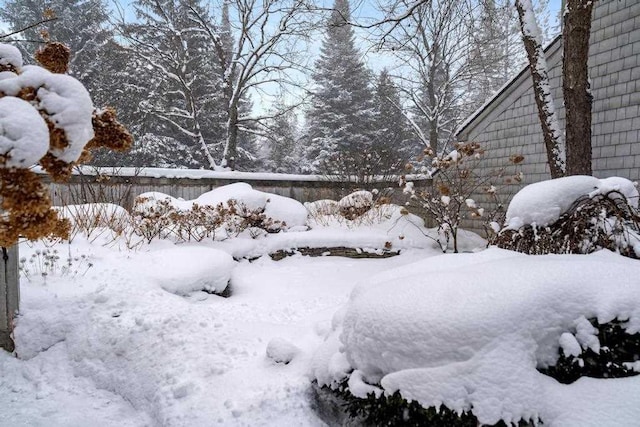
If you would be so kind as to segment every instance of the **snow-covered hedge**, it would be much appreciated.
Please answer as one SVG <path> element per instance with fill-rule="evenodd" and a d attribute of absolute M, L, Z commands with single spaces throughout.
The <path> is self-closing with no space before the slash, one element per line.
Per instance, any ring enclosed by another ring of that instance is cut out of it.
<path fill-rule="evenodd" d="M 217 188 L 189 201 L 177 199 L 165 194 L 156 192 L 144 193 L 136 198 L 133 212 L 135 230 L 149 241 L 155 238 L 173 238 L 179 241 L 198 240 L 211 237 L 220 239 L 239 234 L 246 230 L 260 230 L 268 232 L 276 232 L 296 227 L 305 227 L 307 219 L 307 210 L 302 204 L 292 199 L 277 195 L 254 190 L 248 183 L 236 183 Z"/>
<path fill-rule="evenodd" d="M 483 424 L 507 423 L 540 419 L 548 425 L 606 425 L 614 416 L 618 425 L 633 425 L 640 416 L 640 409 L 633 402 L 640 390 L 640 377 L 614 380 L 586 380 L 563 386 L 537 370 L 557 364 L 560 346 L 585 318 L 597 318 L 600 324 L 619 319 L 628 335 L 640 332 L 640 262 L 605 251 L 587 255 L 562 255 L 530 256 L 493 248 L 477 254 L 444 255 L 384 273 L 376 279 L 356 287 L 345 307 L 335 314 L 332 330 L 314 357 L 312 375 L 319 385 L 337 388 L 346 380 L 350 394 L 359 398 L 400 393 L 403 398 L 427 408 L 444 406 L 456 412 L 469 411 Z M 596 338 L 592 333 L 588 339 L 578 340 L 581 347 L 591 346 Z M 639 409 L 620 413 L 620 405 Z M 598 399 L 584 399 L 585 389 Z M 630 355 L 632 364 L 638 355 Z"/>
<path fill-rule="evenodd" d="M 614 177 L 601 180 L 590 176 L 571 176 L 528 185 L 516 194 L 508 208 L 505 227 L 498 235 L 495 242 L 500 247 L 530 254 L 559 253 L 590 253 L 599 249 L 609 249 L 634 258 L 640 257 L 640 216 L 638 212 L 638 192 L 635 184 L 624 178 Z"/>

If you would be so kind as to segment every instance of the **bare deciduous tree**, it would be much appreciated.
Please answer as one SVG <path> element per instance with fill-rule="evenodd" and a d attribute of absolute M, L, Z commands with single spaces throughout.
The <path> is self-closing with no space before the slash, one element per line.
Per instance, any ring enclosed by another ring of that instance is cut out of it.
<path fill-rule="evenodd" d="M 223 16 L 223 25 L 214 25 L 196 10 L 192 10 L 192 19 L 209 37 L 215 48 L 215 54 L 220 67 L 224 95 L 228 108 L 227 134 L 220 166 L 234 168 L 238 152 L 238 131 L 257 132 L 253 125 L 265 118 L 261 116 L 241 115 L 240 110 L 241 100 L 251 92 L 263 90 L 269 85 L 297 85 L 294 71 L 302 67 L 301 61 L 304 56 L 299 44 L 307 38 L 312 21 L 311 16 L 304 15 L 310 10 L 305 0 L 262 1 L 254 0 L 230 0 L 223 5 L 223 14 L 235 13 L 234 17 L 227 21 L 228 29 L 223 28 L 225 25 Z M 220 37 L 225 31 L 232 31 L 231 38 Z M 233 40 L 230 44 L 224 41 Z"/>
<path fill-rule="evenodd" d="M 593 5 L 595 1 L 589 0 L 568 0 L 564 20 L 563 38 L 564 46 L 563 73 L 563 91 L 566 113 L 566 135 L 567 175 L 592 175 L 591 160 L 592 156 L 591 143 L 591 121 L 592 99 L 588 76 L 588 65 L 589 43 Z"/>
<path fill-rule="evenodd" d="M 544 142 L 546 147 L 548 161 L 552 178 L 562 177 L 565 173 L 564 151 L 564 143 L 560 129 L 551 93 L 545 56 L 541 41 L 540 32 L 535 17 L 531 0 L 516 0 L 515 5 L 518 11 L 525 49 L 528 57 L 533 84 L 534 95 L 542 128 Z"/>

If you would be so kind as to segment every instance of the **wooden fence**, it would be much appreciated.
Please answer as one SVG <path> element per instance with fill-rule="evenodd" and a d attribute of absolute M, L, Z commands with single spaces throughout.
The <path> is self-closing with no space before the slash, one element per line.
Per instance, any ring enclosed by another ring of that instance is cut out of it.
<path fill-rule="evenodd" d="M 19 298 L 18 257 L 18 245 L 8 248 L 2 248 L 2 258 L 0 266 L 0 349 L 4 349 L 11 352 L 15 349 L 11 335 L 13 328 L 13 320 L 18 310 Z"/>
<path fill-rule="evenodd" d="M 201 176 L 189 176 L 189 171 L 176 171 L 168 172 L 162 169 L 145 169 L 141 171 L 120 171 L 116 174 L 111 174 L 106 171 L 96 169 L 73 175 L 67 184 L 50 184 L 50 188 L 53 204 L 58 206 L 62 205 L 101 202 L 117 203 L 127 209 L 132 207 L 134 198 L 142 193 L 154 191 L 164 193 L 176 198 L 191 200 L 215 188 L 237 182 L 245 182 L 251 185 L 254 189 L 292 198 L 303 203 L 324 199 L 337 200 L 358 189 L 377 190 L 395 203 L 404 204 L 406 198 L 395 180 L 382 180 L 364 183 L 332 180 L 321 176 L 316 176 L 273 174 L 256 174 L 236 172 L 202 172 Z M 430 185 L 430 180 L 426 178 L 413 179 L 415 187 L 422 187 Z"/>

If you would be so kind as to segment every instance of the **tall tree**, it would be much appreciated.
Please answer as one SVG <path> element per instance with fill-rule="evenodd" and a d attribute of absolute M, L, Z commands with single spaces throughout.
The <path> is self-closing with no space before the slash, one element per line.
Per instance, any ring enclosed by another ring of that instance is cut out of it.
<path fill-rule="evenodd" d="M 207 35 L 193 25 L 190 15 L 193 9 L 205 16 L 206 12 L 200 0 L 138 0 L 133 3 L 138 22 L 121 25 L 122 35 L 126 38 L 130 51 L 140 64 L 140 71 L 152 76 L 148 94 L 140 103 L 140 109 L 158 121 L 153 133 L 157 136 L 149 140 L 159 143 L 171 137 L 189 149 L 191 154 L 181 166 L 217 168 L 216 150 L 221 151 L 221 142 L 214 139 L 210 135 L 221 134 L 224 128 L 223 118 L 218 114 L 223 108 L 223 100 L 219 97 L 221 82 L 216 76 L 215 65 L 208 53 L 211 47 Z"/>
<path fill-rule="evenodd" d="M 520 20 L 524 45 L 528 57 L 533 84 L 534 97 L 536 102 L 552 178 L 562 177 L 566 172 L 565 160 L 565 146 L 560 129 L 557 115 L 549 84 L 548 71 L 539 28 L 537 24 L 531 0 L 516 0 L 515 4 Z"/>
<path fill-rule="evenodd" d="M 563 31 L 564 52 L 563 61 L 563 91 L 566 113 L 566 125 L 565 129 L 566 143 L 567 175 L 592 175 L 592 170 L 591 160 L 592 156 L 591 139 L 592 99 L 588 75 L 589 44 L 593 4 L 593 0 L 567 0 Z"/>
<path fill-rule="evenodd" d="M 361 54 L 356 48 L 353 28 L 348 25 L 350 17 L 350 8 L 348 0 L 336 0 L 326 27 L 326 31 L 321 48 L 321 55 L 316 64 L 316 71 L 313 76 L 316 87 L 312 99 L 312 106 L 307 116 L 309 140 L 306 155 L 314 171 L 329 174 L 339 174 L 352 176 L 359 180 L 367 180 L 374 172 L 368 156 L 373 149 L 375 113 L 372 91 L 370 87 L 371 76 L 361 59 Z"/>
<path fill-rule="evenodd" d="M 268 118 L 243 108 L 251 91 L 260 91 L 266 86 L 276 84 L 282 86 L 296 85 L 294 71 L 299 69 L 300 62 L 305 55 L 300 43 L 309 35 L 309 27 L 314 22 L 306 14 L 308 8 L 305 0 L 262 1 L 256 0 L 224 0 L 222 12 L 222 22 L 218 24 L 213 23 L 201 12 L 192 7 L 192 21 L 208 34 L 212 46 L 211 53 L 220 66 L 218 76 L 222 82 L 222 91 L 226 104 L 224 111 L 226 115 L 226 136 L 221 158 L 217 165 L 234 169 L 238 161 L 238 156 L 242 149 L 240 142 L 242 132 L 251 133 L 260 133 L 257 129 Z"/>
<path fill-rule="evenodd" d="M 407 120 L 402 111 L 402 103 L 399 92 L 386 69 L 383 69 L 378 76 L 375 94 L 375 127 L 376 131 L 372 153 L 376 155 L 374 169 L 383 174 L 391 174 L 400 172 L 407 162 L 419 154 L 415 144 L 411 144 L 410 132 Z"/>
<path fill-rule="evenodd" d="M 107 55 L 114 44 L 113 32 L 108 24 L 109 12 L 104 0 L 6 0 L 0 8 L 0 20 L 9 24 L 10 30 L 20 30 L 49 16 L 53 16 L 57 19 L 48 22 L 44 25 L 31 28 L 21 33 L 17 38 L 25 41 L 18 41 L 16 45 L 20 48 L 26 61 L 34 64 L 34 53 L 45 39 L 64 43 L 72 50 L 69 66 L 69 74 L 81 81 L 91 92 L 96 105 L 112 104 L 112 98 L 109 90 L 113 85 L 112 75 L 104 70 Z"/>
<path fill-rule="evenodd" d="M 441 151 L 451 142 L 455 128 L 458 122 L 465 112 L 464 108 L 467 95 L 464 89 L 472 71 L 469 53 L 472 47 L 472 34 L 474 30 L 470 18 L 473 5 L 468 1 L 454 2 L 443 0 L 435 0 L 424 2 L 411 9 L 411 13 L 398 22 L 394 22 L 389 30 L 385 24 L 381 29 L 384 33 L 385 46 L 406 64 L 405 69 L 410 70 L 404 77 L 403 89 L 413 105 L 411 117 L 411 123 L 417 136 L 423 142 L 423 148 L 429 148 L 434 153 Z"/>

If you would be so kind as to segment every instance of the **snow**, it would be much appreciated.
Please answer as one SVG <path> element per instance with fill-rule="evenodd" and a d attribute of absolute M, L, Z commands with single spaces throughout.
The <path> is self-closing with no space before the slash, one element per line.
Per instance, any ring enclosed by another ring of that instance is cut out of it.
<path fill-rule="evenodd" d="M 11 66 L 17 70 L 21 69 L 23 65 L 23 60 L 20 51 L 17 47 L 8 44 L 0 43 L 0 66 Z"/>
<path fill-rule="evenodd" d="M 161 238 L 129 250 L 126 245 L 112 242 L 125 236 L 77 234 L 71 243 L 40 242 L 20 245 L 21 257 L 27 259 L 52 247 L 73 263 L 90 260 L 92 268 L 53 266 L 47 276 L 38 275 L 37 264 L 24 263 L 33 273 L 21 283 L 21 307 L 14 334 L 17 358 L 0 352 L 0 425 L 81 426 L 90 418 L 98 425 L 148 426 L 271 425 L 321 426 L 310 396 L 311 380 L 331 386 L 345 379 L 355 396 L 399 392 L 427 406 L 445 405 L 456 411 L 471 409 L 483 424 L 541 418 L 546 425 L 576 426 L 633 425 L 639 417 L 640 376 L 613 380 L 584 378 L 565 386 L 535 370 L 555 363 L 559 351 L 578 355 L 582 349 L 601 350 L 596 331 L 587 319 L 597 318 L 600 323 L 622 318 L 629 333 L 640 332 L 640 263 L 607 251 L 584 255 L 530 256 L 495 248 L 484 250 L 485 240 L 461 229 L 460 244 L 468 253 L 443 255 L 434 239 L 437 235 L 421 219 L 394 205 L 375 206 L 356 221 L 322 210 L 322 205 L 337 207 L 337 201 L 307 205 L 317 213 L 307 219 L 307 209 L 302 207 L 309 228 L 300 226 L 275 234 L 175 244 Z M 277 250 L 336 246 L 381 253 L 383 248 L 401 251 L 398 256 L 382 259 L 292 256 L 276 262 L 266 255 Z M 213 202 L 233 195 L 253 203 L 270 204 L 290 216 L 291 203 L 242 185 L 223 187 L 198 199 Z M 116 217 L 127 214 L 114 204 L 69 206 L 61 212 L 74 219 L 89 212 L 105 212 Z M 598 180 L 595 189 L 584 184 L 585 194 L 616 189 L 628 197 L 635 197 L 626 180 Z M 170 200 L 187 209 L 194 201 Z M 229 285 L 228 299 L 215 294 Z"/>
<path fill-rule="evenodd" d="M 506 229 L 518 229 L 525 225 L 546 226 L 553 223 L 572 206 L 577 199 L 584 196 L 592 197 L 598 194 L 606 194 L 613 190 L 621 192 L 631 206 L 638 207 L 638 192 L 634 184 L 625 178 L 615 177 L 600 179 L 594 177 L 577 175 L 565 177 L 531 184 L 525 187 L 514 196 L 507 210 L 506 219 Z"/>
<path fill-rule="evenodd" d="M 68 276 L 50 274 L 46 283 L 36 280 L 22 282 L 22 305 L 15 335 L 19 360 L 0 353 L 0 425 L 81 426 L 90 418 L 98 425 L 148 426 L 271 425 L 324 426 L 312 409 L 308 371 L 310 358 L 329 329 L 332 312 L 346 300 L 355 283 L 389 268 L 402 265 L 437 252 L 429 249 L 412 251 L 394 258 L 381 260 L 293 257 L 277 262 L 262 258 L 254 262 L 234 263 L 231 279 L 231 297 L 225 298 L 196 291 L 180 296 L 163 289 L 158 279 L 165 273 L 178 284 L 185 276 L 195 278 L 197 268 L 200 275 L 208 276 L 212 270 L 194 266 L 206 262 L 204 252 L 217 252 L 201 245 L 157 242 L 133 252 L 102 246 L 101 242 L 76 238 L 72 244 L 56 246 L 61 253 L 87 254 L 96 264 L 86 275 Z M 267 353 L 291 353 L 294 345 L 298 350 L 287 365 L 266 358 Z M 39 243 L 33 246 L 21 244 L 21 256 L 26 257 L 45 246 Z"/>
<path fill-rule="evenodd" d="M 501 419 L 508 422 L 540 416 L 546 425 L 612 425 L 610 416 L 616 413 L 616 425 L 634 425 L 640 414 L 634 395 L 617 394 L 616 399 L 599 398 L 582 404 L 599 410 L 590 409 L 591 419 L 585 424 L 579 405 L 585 379 L 570 385 L 562 385 L 534 369 L 555 363 L 560 346 L 568 353 L 578 352 L 581 343 L 586 347 L 590 331 L 584 330 L 585 317 L 597 317 L 602 324 L 616 318 L 629 319 L 625 326 L 630 334 L 640 330 L 640 263 L 606 251 L 585 255 L 559 255 L 529 256 L 493 248 L 477 254 L 442 255 L 389 271 L 356 287 L 344 309 L 340 311 L 327 344 L 329 351 L 321 349 L 313 362 L 314 374 L 320 384 L 335 384 L 343 379 L 345 370 L 335 371 L 332 360 L 345 358 L 351 369 L 358 370 L 367 384 L 380 384 L 386 394 L 400 390 L 404 398 L 416 400 L 425 406 L 444 405 L 457 411 L 472 409 L 481 423 L 492 424 Z M 617 380 L 625 390 L 636 393 L 640 390 L 640 377 Z M 558 405 L 555 397 L 563 392 L 573 408 L 575 414 Z M 577 326 L 579 330 L 572 341 L 566 334 Z M 626 409 L 619 416 L 616 410 L 621 406 Z"/>
<path fill-rule="evenodd" d="M 291 362 L 294 358 L 301 350 L 287 340 L 280 338 L 276 337 L 271 340 L 268 344 L 266 349 L 266 353 L 267 357 L 277 363 L 282 363 L 287 364 Z"/>
<path fill-rule="evenodd" d="M 210 292 L 221 293 L 226 289 L 231 277 L 231 273 L 236 264 L 232 257 L 227 253 L 217 249 L 201 247 L 177 247 L 155 251 L 138 264 L 139 271 L 146 274 L 159 284 L 161 288 L 174 294 L 185 296 L 197 291 L 204 290 Z"/>
<path fill-rule="evenodd" d="M 52 73 L 41 67 L 30 65 L 21 68 L 19 74 L 9 75 L 5 73 L 0 81 L 0 92 L 13 97 L 17 96 L 23 88 L 32 88 L 36 90 L 36 100 L 32 101 L 32 106 L 39 111 L 44 112 L 55 127 L 64 131 L 68 145 L 64 148 L 58 147 L 51 147 L 52 154 L 59 159 L 67 163 L 78 160 L 85 146 L 94 136 L 92 121 L 94 107 L 88 92 L 80 82 L 70 76 Z M 32 118 L 33 113 L 27 117 Z M 38 123 L 36 127 L 42 127 Z"/>
<path fill-rule="evenodd" d="M 3 96 L 0 100 L 0 155 L 3 160 L 2 167 L 28 167 L 39 161 L 47 152 L 49 148 L 49 131 L 45 122 L 37 111 L 27 102 L 17 98 Z"/>

